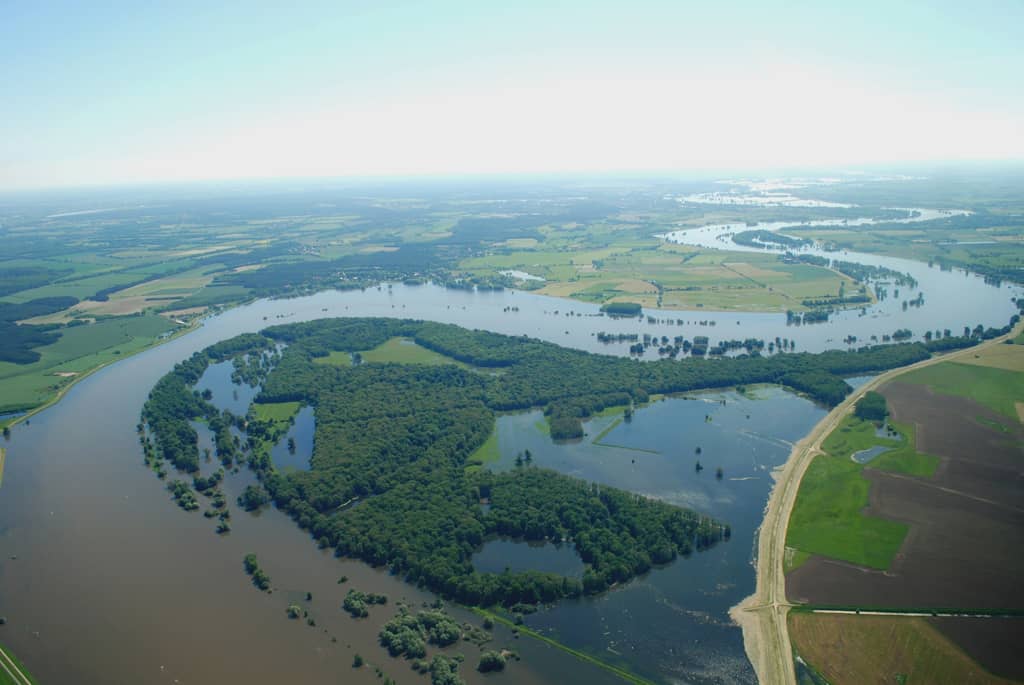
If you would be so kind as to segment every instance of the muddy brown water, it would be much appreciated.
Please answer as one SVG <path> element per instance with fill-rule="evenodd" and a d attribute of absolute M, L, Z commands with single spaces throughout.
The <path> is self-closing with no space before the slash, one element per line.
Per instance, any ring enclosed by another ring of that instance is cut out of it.
<path fill-rule="evenodd" d="M 193 333 L 110 366 L 75 385 L 61 402 L 13 429 L 0 502 L 0 614 L 8 619 L 0 631 L 0 640 L 17 654 L 41 683 L 379 683 L 371 667 L 356 671 L 350 666 L 356 652 L 401 682 L 420 680 L 405 661 L 390 659 L 376 641 L 376 633 L 401 598 L 415 604 L 436 599 L 382 571 L 320 551 L 286 516 L 272 509 L 255 516 L 240 511 L 233 500 L 252 476 L 229 478 L 224 485 L 233 513 L 231 534 L 216 536 L 213 520 L 174 507 L 162 482 L 143 466 L 135 426 L 149 388 L 178 360 L 223 338 L 268 325 L 262 318 L 290 310 L 294 303 L 274 302 L 232 311 Z M 501 674 L 488 676 L 487 682 L 618 682 L 605 672 L 534 640 L 517 639 L 499 626 L 492 646 L 514 648 L 524 657 Z M 355 621 L 339 609 L 349 587 L 388 594 L 389 606 L 373 609 L 370 619 Z M 261 593 L 251 585 L 242 568 L 243 555 L 254 551 L 273 582 L 273 594 Z M 468 655 L 461 676 L 471 683 L 483 680 L 475 671 L 477 648 L 466 644 L 458 650 Z M 286 608 L 293 601 L 308 609 L 318 626 L 286 618 Z M 455 608 L 459 620 L 481 621 Z M 350 578 L 343 586 L 336 582 L 343 574 Z"/>

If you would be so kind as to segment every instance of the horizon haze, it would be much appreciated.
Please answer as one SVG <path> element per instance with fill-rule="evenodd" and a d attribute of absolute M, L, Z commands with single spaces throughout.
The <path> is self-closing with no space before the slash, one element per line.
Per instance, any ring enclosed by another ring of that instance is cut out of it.
<path fill-rule="evenodd" d="M 61 3 L 6 7 L 0 27 L 0 85 L 10 96 L 0 128 L 0 190 L 198 180 L 549 173 L 721 171 L 739 168 L 847 167 L 890 163 L 1024 159 L 1024 91 L 1018 87 L 1024 59 L 1014 28 L 1024 24 L 1024 5 L 1011 1 L 968 6 L 951 3 L 862 3 L 854 14 L 838 6 L 745 3 L 727 8 L 653 0 L 625 7 L 610 3 L 527 3 L 503 9 L 460 2 L 392 3 L 367 8 L 348 3 L 306 3 L 286 9 L 189 3 L 153 8 L 118 2 L 99 10 Z"/>

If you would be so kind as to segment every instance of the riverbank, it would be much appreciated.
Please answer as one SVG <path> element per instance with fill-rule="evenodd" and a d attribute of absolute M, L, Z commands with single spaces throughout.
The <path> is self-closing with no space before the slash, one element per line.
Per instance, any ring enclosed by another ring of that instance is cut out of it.
<path fill-rule="evenodd" d="M 979 350 L 1011 340 L 1024 331 L 1024 322 L 1011 332 L 975 346 L 928 359 L 906 367 L 885 372 L 858 389 L 820 421 L 809 434 L 795 444 L 786 463 L 772 473 L 775 482 L 759 533 L 755 593 L 730 610 L 730 616 L 742 629 L 745 650 L 760 683 L 796 683 L 796 677 L 792 649 L 788 633 L 787 618 L 791 606 L 786 597 L 784 565 L 786 537 L 790 518 L 803 476 L 813 459 L 821 453 L 822 442 L 841 422 L 865 393 L 908 371 L 974 354 Z"/>

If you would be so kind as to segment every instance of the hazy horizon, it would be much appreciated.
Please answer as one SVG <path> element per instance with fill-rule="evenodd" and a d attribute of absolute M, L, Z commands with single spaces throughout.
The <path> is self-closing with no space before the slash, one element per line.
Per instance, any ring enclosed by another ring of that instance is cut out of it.
<path fill-rule="evenodd" d="M 126 3 L 96 9 L 61 3 L 5 8 L 0 33 L 0 84 L 11 96 L 0 124 L 0 191 L 200 181 L 416 178 L 486 175 L 675 174 L 933 164 L 1024 159 L 1024 92 L 1018 85 L 1024 59 L 1014 28 L 1024 23 L 1024 6 L 1017 2 L 862 4 L 855 8 L 744 3 L 728 7 L 654 1 L 623 5 L 571 2 L 498 8 L 458 2 L 396 3 L 368 8 L 349 3 L 311 3 L 289 8 L 251 7 L 246 11 L 198 2 L 153 9 Z"/>

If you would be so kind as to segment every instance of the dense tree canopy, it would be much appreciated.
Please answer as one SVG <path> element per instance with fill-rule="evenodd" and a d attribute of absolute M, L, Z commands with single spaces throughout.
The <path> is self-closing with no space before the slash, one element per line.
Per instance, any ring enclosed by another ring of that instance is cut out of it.
<path fill-rule="evenodd" d="M 841 377 L 900 366 L 929 357 L 924 344 L 877 346 L 851 352 L 799 353 L 643 362 L 568 349 L 540 341 L 417 321 L 382 319 L 334 319 L 280 326 L 220 343 L 181 363 L 156 385 L 143 412 L 161 456 L 188 471 L 199 467 L 193 419 L 205 418 L 218 435 L 246 421 L 218 412 L 192 388 L 210 363 L 235 358 L 237 374 L 263 383 L 257 402 L 297 401 L 315 407 L 317 423 L 310 471 L 279 473 L 265 452 L 242 447 L 270 497 L 321 543 L 342 555 L 389 567 L 410 580 L 470 604 L 529 604 L 600 591 L 728 536 L 728 527 L 691 511 L 529 466 L 502 474 L 466 471 L 469 457 L 492 432 L 497 411 L 543 407 L 555 438 L 582 434 L 581 420 L 605 407 L 645 401 L 652 394 L 764 382 L 783 383 L 830 405 L 838 404 L 851 390 Z M 572 542 L 587 566 L 582 579 L 537 572 L 492 574 L 475 571 L 470 559 L 485 541 L 495 536 Z M 362 364 L 344 368 L 314 362 L 334 351 L 360 352 L 398 336 L 411 338 L 420 345 L 468 365 Z M 217 442 L 218 456 L 229 461 L 242 457 L 228 438 Z M 285 344 L 283 353 L 267 352 Z"/>

